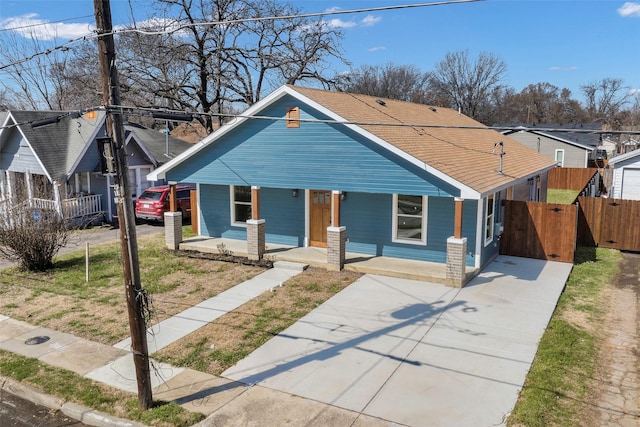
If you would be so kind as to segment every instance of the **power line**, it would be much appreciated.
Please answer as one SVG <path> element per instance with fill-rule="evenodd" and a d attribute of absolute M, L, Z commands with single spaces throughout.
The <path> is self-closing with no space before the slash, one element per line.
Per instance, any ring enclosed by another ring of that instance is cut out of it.
<path fill-rule="evenodd" d="M 366 126 L 373 127 L 400 127 L 434 129 L 484 130 L 505 131 L 528 131 L 587 134 L 640 135 L 640 130 L 617 131 L 613 130 L 575 129 L 532 126 L 489 126 L 481 125 L 471 126 L 439 124 L 413 123 L 406 123 L 370 122 L 323 119 L 300 118 L 296 120 L 302 123 L 318 124 L 349 125 L 362 127 Z M 173 121 L 169 118 L 172 114 L 177 117 L 175 121 L 184 121 L 184 117 L 188 115 L 195 117 L 219 117 L 233 119 L 248 119 L 278 121 L 291 121 L 285 117 L 253 115 L 222 113 L 211 113 L 163 109 L 159 108 L 140 107 L 119 105 L 111 105 L 106 107 L 98 106 L 80 110 L 69 111 L 62 114 L 52 115 L 48 119 L 56 119 L 60 120 L 68 117 L 77 118 L 90 111 L 100 111 L 115 112 L 125 115 L 145 115 L 162 114 L 169 121 Z M 0 126 L 0 130 L 16 126 L 31 125 L 39 120 L 34 120 L 14 124 L 7 126 Z"/>
<path fill-rule="evenodd" d="M 219 25 L 226 25 L 247 22 L 302 18 L 317 17 L 338 15 L 404 9 L 417 8 L 484 1 L 485 0 L 446 0 L 448 1 L 386 6 L 344 10 L 337 10 L 278 16 L 274 16 L 251 18 L 247 18 L 225 21 L 209 21 L 197 23 L 181 25 L 175 28 L 165 29 L 161 31 L 151 31 L 134 28 L 130 29 L 113 30 L 99 34 L 88 34 L 84 36 L 73 39 L 59 46 L 54 47 L 42 52 L 35 53 L 29 56 L 4 65 L 0 65 L 0 70 L 28 61 L 38 56 L 46 55 L 56 50 L 68 50 L 70 45 L 82 41 L 121 34 L 131 33 L 135 33 L 147 35 L 169 35 L 181 30 L 193 27 Z"/>
<path fill-rule="evenodd" d="M 90 18 L 94 15 L 86 15 L 84 16 L 76 17 L 72 18 L 68 18 L 55 21 L 50 21 L 33 24 L 26 25 L 13 27 L 11 26 L 0 29 L 0 32 L 20 30 L 23 29 L 36 27 L 40 26 L 44 26 L 75 20 L 79 19 Z"/>

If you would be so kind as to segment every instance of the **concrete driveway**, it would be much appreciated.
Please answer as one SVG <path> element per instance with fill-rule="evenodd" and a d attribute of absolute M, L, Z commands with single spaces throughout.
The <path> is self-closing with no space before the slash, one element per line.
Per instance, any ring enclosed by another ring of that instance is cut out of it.
<path fill-rule="evenodd" d="M 500 256 L 464 288 L 458 289 L 432 283 L 372 275 L 366 275 L 225 372 L 223 376 L 247 384 L 254 384 L 351 410 L 395 423 L 413 426 L 493 426 L 503 424 L 514 405 L 536 352 L 537 345 L 546 327 L 572 268 L 572 264 Z"/>

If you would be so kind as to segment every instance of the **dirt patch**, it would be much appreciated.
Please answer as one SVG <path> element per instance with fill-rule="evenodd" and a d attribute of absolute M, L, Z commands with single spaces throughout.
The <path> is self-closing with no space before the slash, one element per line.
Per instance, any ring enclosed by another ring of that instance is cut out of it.
<path fill-rule="evenodd" d="M 605 294 L 605 318 L 603 327 L 600 335 L 602 344 L 598 356 L 598 369 L 593 379 L 590 380 L 588 396 L 580 425 L 589 426 L 616 426 L 637 425 L 640 421 L 640 404 L 639 395 L 640 381 L 639 374 L 640 362 L 638 351 L 639 312 L 640 308 L 638 301 L 640 286 L 640 253 L 623 253 L 619 273 Z"/>

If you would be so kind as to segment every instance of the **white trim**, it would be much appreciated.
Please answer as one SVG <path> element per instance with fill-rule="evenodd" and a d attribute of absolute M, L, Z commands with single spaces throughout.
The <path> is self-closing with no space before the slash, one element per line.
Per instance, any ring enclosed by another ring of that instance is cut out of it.
<path fill-rule="evenodd" d="M 555 149 L 554 154 L 554 159 L 556 162 L 557 166 L 563 167 L 565 162 L 565 149 Z M 559 165 L 558 162 L 558 153 L 562 153 L 562 159 Z"/>
<path fill-rule="evenodd" d="M 102 114 L 103 112 L 95 109 L 96 114 L 100 114 L 103 116 L 99 120 L 99 122 L 95 126 L 94 132 L 93 132 L 88 140 L 92 142 L 87 144 L 86 144 L 77 157 L 72 166 L 67 172 L 67 180 L 71 174 L 75 173 L 75 171 L 78 166 L 83 159 L 90 147 L 97 150 L 97 149 L 93 143 L 96 139 L 104 126 L 106 133 L 106 128 L 105 124 L 106 120 L 106 113 Z M 85 116 L 80 117 L 84 120 L 91 120 L 89 119 L 84 119 Z"/>
<path fill-rule="evenodd" d="M 202 221 L 201 210 L 201 198 L 200 183 L 196 183 L 197 197 L 197 213 L 196 211 L 197 219 L 197 233 L 199 237 L 201 234 Z M 192 212 L 191 211 L 192 218 L 194 213 Z"/>
<path fill-rule="evenodd" d="M 304 199 L 305 207 L 304 206 L 305 214 L 305 235 L 303 245 L 305 247 L 310 247 L 310 190 L 305 188 L 304 193 L 305 201 Z"/>
<path fill-rule="evenodd" d="M 288 94 L 312 108 L 326 115 L 332 120 L 339 122 L 343 122 L 346 127 L 370 140 L 388 151 L 393 153 L 428 173 L 459 189 L 461 193 L 460 197 L 471 199 L 477 199 L 481 197 L 479 192 L 412 156 L 393 145 L 363 129 L 359 125 L 349 124 L 347 120 L 334 112 L 304 96 L 291 87 L 285 85 L 280 87 L 244 112 L 241 117 L 236 118 L 208 136 L 192 147 L 158 168 L 148 176 L 150 180 L 165 179 L 166 172 L 217 140 L 245 121 L 251 116 Z"/>
<path fill-rule="evenodd" d="M 236 185 L 229 185 L 230 195 L 230 222 L 231 226 L 238 227 L 246 227 L 246 222 L 239 222 L 235 220 L 236 212 L 235 189 Z M 238 202 L 242 204 L 248 204 L 245 202 Z M 240 186 L 243 187 L 247 187 L 252 188 L 251 186 Z M 251 202 L 248 203 L 251 205 Z"/>
<path fill-rule="evenodd" d="M 421 230 L 421 239 L 408 239 L 398 238 L 397 234 L 398 226 L 397 220 L 399 215 L 397 207 L 398 205 L 398 194 L 393 194 L 392 219 L 392 234 L 391 238 L 392 242 L 397 243 L 416 245 L 420 245 L 423 246 L 427 244 L 428 203 L 428 196 L 421 196 L 422 200 Z"/>
<path fill-rule="evenodd" d="M 495 193 L 489 195 L 483 199 L 484 209 L 482 235 L 482 240 L 485 247 L 486 247 L 494 241 L 495 227 L 496 199 L 496 198 Z M 491 196 L 491 202 L 492 208 L 490 228 L 490 234 L 488 223 L 489 216 L 488 212 L 489 208 L 489 199 Z"/>

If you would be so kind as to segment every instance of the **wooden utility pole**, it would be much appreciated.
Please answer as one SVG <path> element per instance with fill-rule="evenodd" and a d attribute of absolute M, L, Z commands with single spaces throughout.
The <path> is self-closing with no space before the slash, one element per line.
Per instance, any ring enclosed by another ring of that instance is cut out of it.
<path fill-rule="evenodd" d="M 152 396 L 148 350 L 146 335 L 146 324 L 143 313 L 146 299 L 141 286 L 134 211 L 128 179 L 128 171 L 127 158 L 124 149 L 124 134 L 122 112 L 109 110 L 109 106 L 120 106 L 119 84 L 115 58 L 115 51 L 110 4 L 110 0 L 94 0 L 94 5 L 97 28 L 104 105 L 107 109 L 107 131 L 112 141 L 112 149 L 115 172 L 114 196 L 117 209 L 126 295 L 128 310 L 132 350 L 135 366 L 140 408 L 144 410 L 152 407 Z"/>

